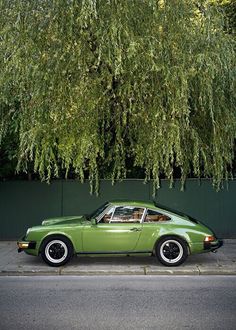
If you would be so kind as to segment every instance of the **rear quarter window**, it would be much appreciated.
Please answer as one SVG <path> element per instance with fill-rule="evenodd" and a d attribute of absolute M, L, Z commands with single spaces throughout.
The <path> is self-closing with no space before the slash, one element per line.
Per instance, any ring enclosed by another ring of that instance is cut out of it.
<path fill-rule="evenodd" d="M 150 209 L 148 209 L 144 220 L 145 223 L 153 223 L 157 222 L 168 221 L 172 219 L 167 215 L 163 213 L 158 212 Z"/>

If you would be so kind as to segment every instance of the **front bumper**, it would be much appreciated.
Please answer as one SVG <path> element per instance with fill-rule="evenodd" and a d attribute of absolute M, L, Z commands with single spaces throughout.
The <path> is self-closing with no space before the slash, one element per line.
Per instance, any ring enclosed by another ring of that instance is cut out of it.
<path fill-rule="evenodd" d="M 23 250 L 30 249 L 35 249 L 36 247 L 36 242 L 34 241 L 26 241 L 22 240 L 17 242 L 18 249 L 18 253 L 22 252 Z"/>
<path fill-rule="evenodd" d="M 216 240 L 218 241 L 210 242 L 204 242 L 204 250 L 209 251 L 214 251 L 221 247 L 222 245 L 223 247 L 224 242 L 223 244 L 223 240 Z"/>

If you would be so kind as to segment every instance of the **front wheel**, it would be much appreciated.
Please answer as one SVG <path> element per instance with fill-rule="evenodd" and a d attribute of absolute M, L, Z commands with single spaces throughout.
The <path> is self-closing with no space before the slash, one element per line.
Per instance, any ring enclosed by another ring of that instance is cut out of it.
<path fill-rule="evenodd" d="M 159 261 L 166 266 L 177 266 L 183 263 L 186 259 L 188 255 L 188 251 L 186 243 L 181 239 L 176 237 L 169 236 L 164 238 L 159 241 L 156 247 L 156 255 Z"/>
<path fill-rule="evenodd" d="M 42 259 L 49 265 L 51 266 L 58 267 L 63 265 L 67 263 L 71 258 L 73 254 L 73 248 L 72 244 L 68 238 L 64 237 L 52 237 L 45 240 L 42 245 L 41 252 Z"/>

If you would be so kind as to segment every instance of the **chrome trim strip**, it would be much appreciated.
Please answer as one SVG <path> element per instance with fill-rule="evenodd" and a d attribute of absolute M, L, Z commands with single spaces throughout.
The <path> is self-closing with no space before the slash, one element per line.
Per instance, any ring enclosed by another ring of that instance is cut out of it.
<path fill-rule="evenodd" d="M 76 252 L 76 254 L 134 254 L 138 253 L 136 254 L 143 253 L 152 253 L 152 251 L 148 251 L 144 250 L 146 251 L 101 251 L 93 252 L 95 251 L 85 252 Z"/>

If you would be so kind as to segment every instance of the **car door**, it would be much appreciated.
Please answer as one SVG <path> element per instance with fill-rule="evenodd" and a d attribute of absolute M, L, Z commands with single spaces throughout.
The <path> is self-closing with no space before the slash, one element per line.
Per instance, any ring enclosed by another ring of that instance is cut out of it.
<path fill-rule="evenodd" d="M 83 231 L 83 252 L 92 253 L 109 253 L 113 252 L 117 253 L 128 252 L 134 251 L 139 239 L 142 229 L 142 219 L 144 211 L 144 208 L 140 207 L 128 206 L 117 206 L 111 207 L 97 224 L 91 224 L 91 226 L 87 226 Z"/>

